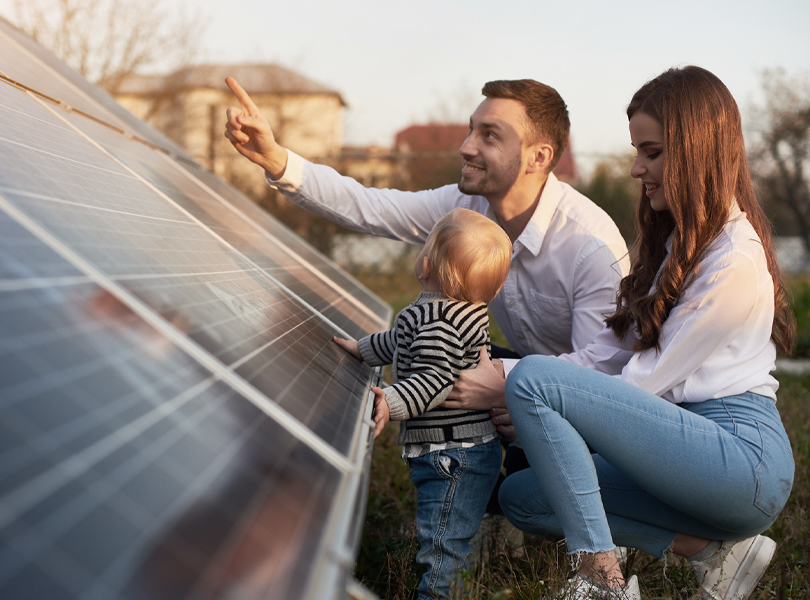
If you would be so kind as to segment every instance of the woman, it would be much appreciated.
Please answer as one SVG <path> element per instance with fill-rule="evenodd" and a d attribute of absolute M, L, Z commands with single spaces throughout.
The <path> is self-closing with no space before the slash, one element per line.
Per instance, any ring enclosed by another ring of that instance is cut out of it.
<path fill-rule="evenodd" d="M 565 537 L 579 569 L 573 583 L 578 598 L 640 598 L 635 575 L 626 585 L 615 556 L 615 544 L 638 548 L 662 558 L 668 550 L 690 559 L 704 598 L 748 598 L 773 556 L 776 543 L 760 534 L 772 524 L 789 497 L 793 476 L 792 452 L 775 405 L 778 382 L 770 375 L 777 352 L 788 353 L 794 341 L 795 327 L 777 265 L 768 222 L 756 200 L 748 170 L 738 107 L 726 87 L 711 72 L 695 67 L 668 70 L 637 91 L 627 110 L 632 143 L 638 152 L 630 174 L 642 182 L 638 214 L 637 260 L 619 287 L 616 312 L 606 319 L 606 328 L 582 351 L 554 358 L 535 356 L 521 360 L 506 381 L 507 406 L 532 469 L 509 476 L 500 491 L 500 502 L 509 520 L 523 530 Z"/>

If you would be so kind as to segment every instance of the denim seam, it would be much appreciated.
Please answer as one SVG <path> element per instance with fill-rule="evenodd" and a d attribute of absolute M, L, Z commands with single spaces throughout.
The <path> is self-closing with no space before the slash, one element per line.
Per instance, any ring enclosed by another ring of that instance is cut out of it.
<path fill-rule="evenodd" d="M 725 398 L 723 398 L 722 403 L 727 415 L 731 420 L 734 425 L 734 434 L 733 432 L 734 437 L 738 437 L 738 425 L 736 420 L 734 416 L 729 409 L 726 402 Z"/>
<path fill-rule="evenodd" d="M 761 442 L 761 452 L 760 461 L 755 468 L 756 486 L 754 504 L 757 508 L 770 517 L 775 517 L 782 509 L 775 511 L 771 508 L 765 507 L 760 501 L 760 497 L 762 489 L 761 472 L 761 468 L 765 460 L 766 454 L 766 442 L 762 430 L 762 426 L 759 421 L 755 421 Z"/>
<path fill-rule="evenodd" d="M 536 389 L 533 393 L 533 401 L 535 413 L 543 430 L 545 436 L 548 441 L 545 425 L 541 416 L 537 411 L 538 405 L 537 399 L 538 394 Z M 554 446 L 549 444 L 551 446 L 555 461 L 560 466 L 561 462 Z M 583 519 L 586 523 L 588 535 L 592 543 L 594 538 L 593 532 L 586 520 Z M 576 501 L 579 512 L 584 515 L 583 507 L 582 507 L 579 496 L 577 496 Z M 580 549 L 576 549 L 572 550 L 569 550 L 569 554 L 578 556 L 584 550 Z M 562 468 L 560 470 L 570 485 L 571 483 L 566 470 Z M 543 402 L 543 405 L 556 413 L 552 408 Z M 559 412 L 560 418 L 564 418 Z M 593 552 L 599 552 L 599 550 L 593 550 Z"/>
<path fill-rule="evenodd" d="M 441 565 L 444 559 L 442 549 L 441 541 L 446 533 L 449 516 L 458 480 L 462 473 L 466 471 L 467 463 L 466 453 L 464 453 L 463 448 L 456 449 L 459 455 L 459 467 L 451 474 L 448 481 L 448 489 L 446 493 L 439 525 L 433 539 L 433 546 L 436 553 L 434 560 L 431 578 L 427 586 L 429 591 L 433 592 L 437 583 Z M 443 451 L 438 451 L 434 459 L 437 470 L 443 473 L 439 459 Z"/>

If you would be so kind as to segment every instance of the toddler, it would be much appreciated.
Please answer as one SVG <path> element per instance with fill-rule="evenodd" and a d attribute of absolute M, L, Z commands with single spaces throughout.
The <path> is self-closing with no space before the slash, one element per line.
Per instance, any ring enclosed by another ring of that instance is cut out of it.
<path fill-rule="evenodd" d="M 339 345 L 371 366 L 392 364 L 394 384 L 384 389 L 375 388 L 375 438 L 389 419 L 401 421 L 398 443 L 403 445 L 403 456 L 408 461 L 411 478 L 417 489 L 417 535 L 421 546 L 416 561 L 428 567 L 418 586 L 419 600 L 447 597 L 456 571 L 467 568 L 471 540 L 479 526 L 500 470 L 502 454 L 499 436 L 487 410 L 441 409 L 461 371 L 476 367 L 483 347 L 489 352 L 487 303 L 497 295 L 509 272 L 512 244 L 502 228 L 482 214 L 458 207 L 436 222 L 416 262 L 415 273 L 424 290 L 415 301 L 397 315 L 393 329 L 364 337 L 358 342 L 334 338 Z"/>

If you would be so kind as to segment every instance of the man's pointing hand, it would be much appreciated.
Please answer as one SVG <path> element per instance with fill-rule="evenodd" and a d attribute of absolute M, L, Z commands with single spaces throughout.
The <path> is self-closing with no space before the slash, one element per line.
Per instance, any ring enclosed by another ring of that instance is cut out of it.
<path fill-rule="evenodd" d="M 266 170 L 274 181 L 282 177 L 286 168 L 287 158 L 287 151 L 276 142 L 269 123 L 259 110 L 248 94 L 232 77 L 228 77 L 225 81 L 239 101 L 241 108 L 228 107 L 227 112 L 227 119 L 225 137 L 229 140 L 239 153 Z"/>

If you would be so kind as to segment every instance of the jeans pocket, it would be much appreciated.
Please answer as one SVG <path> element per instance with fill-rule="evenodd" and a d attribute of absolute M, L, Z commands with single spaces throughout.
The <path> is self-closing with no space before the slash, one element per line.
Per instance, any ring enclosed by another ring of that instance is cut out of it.
<path fill-rule="evenodd" d="M 792 487 L 794 466 L 792 454 L 790 450 L 773 430 L 759 422 L 756 422 L 761 437 L 762 449 L 761 459 L 756 468 L 756 493 L 754 501 L 754 505 L 765 514 L 771 517 L 777 516 L 786 503 Z"/>
<path fill-rule="evenodd" d="M 464 461 L 463 449 L 458 449 L 450 451 L 444 450 L 435 453 L 434 464 L 438 474 L 448 479 L 452 479 L 457 475 L 457 471 Z"/>

